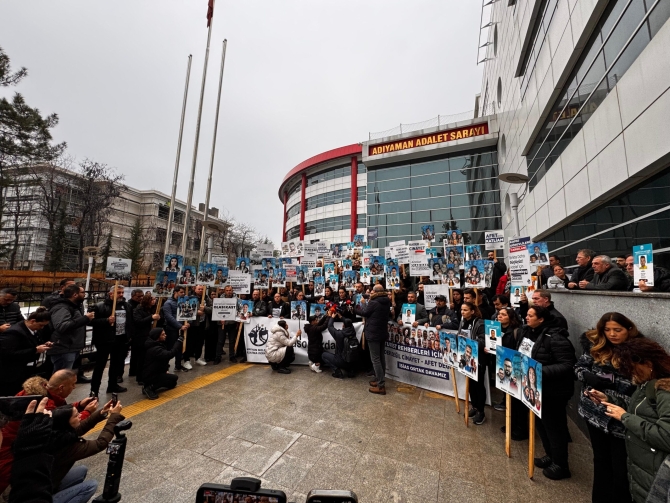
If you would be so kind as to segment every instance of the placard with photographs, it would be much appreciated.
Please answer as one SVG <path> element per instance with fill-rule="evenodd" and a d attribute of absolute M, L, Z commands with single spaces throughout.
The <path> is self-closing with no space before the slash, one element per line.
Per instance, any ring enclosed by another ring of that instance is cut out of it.
<path fill-rule="evenodd" d="M 184 296 L 177 299 L 177 321 L 190 321 L 195 320 L 197 316 L 198 304 L 198 298 L 196 297 Z"/>
<path fill-rule="evenodd" d="M 179 278 L 178 283 L 181 285 L 191 286 L 196 284 L 196 270 L 195 266 L 184 266 L 182 270 L 182 274 Z"/>
<path fill-rule="evenodd" d="M 307 317 L 307 301 L 291 301 L 291 319 L 296 320 L 306 321 Z"/>
<path fill-rule="evenodd" d="M 240 322 L 249 323 L 253 314 L 253 300 L 247 300 L 237 299 L 237 308 L 235 321 Z"/>
<path fill-rule="evenodd" d="M 309 269 L 309 277 L 310 279 L 323 278 L 323 269 L 320 267 L 313 267 Z"/>
<path fill-rule="evenodd" d="M 397 267 L 398 265 L 395 258 L 386 256 L 384 266 L 384 271 L 386 275 L 390 275 L 390 268 L 393 267 Z"/>
<path fill-rule="evenodd" d="M 336 267 L 334 263 L 328 263 L 324 264 L 324 276 L 329 277 L 334 274 L 336 274 Z"/>
<path fill-rule="evenodd" d="M 486 351 L 492 354 L 495 354 L 496 348 L 500 343 L 502 335 L 502 330 L 501 323 L 497 321 L 485 320 L 485 347 Z"/>
<path fill-rule="evenodd" d="M 402 323 L 406 325 L 411 325 L 415 322 L 416 318 L 416 304 L 403 304 L 401 308 L 401 315 Z"/>
<path fill-rule="evenodd" d="M 216 298 L 212 299 L 212 321 L 235 321 L 237 312 L 237 300 L 236 296 L 231 298 Z"/>
<path fill-rule="evenodd" d="M 443 241 L 450 246 L 463 246 L 463 238 L 461 230 L 449 230 L 446 234 L 446 239 Z"/>
<path fill-rule="evenodd" d="M 282 254 L 286 257 L 300 257 L 304 254 L 303 248 L 304 250 L 304 242 L 300 240 L 295 240 L 287 242 L 282 242 Z"/>
<path fill-rule="evenodd" d="M 520 307 L 521 295 L 526 293 L 527 289 L 525 285 L 512 284 L 510 288 L 510 302 L 513 307 Z"/>
<path fill-rule="evenodd" d="M 229 272 L 228 279 L 228 283 L 233 289 L 234 293 L 239 294 L 250 294 L 250 286 L 252 279 L 250 274 L 239 271 L 234 270 Z"/>
<path fill-rule="evenodd" d="M 332 244 L 331 247 L 331 256 L 335 259 L 341 259 L 345 257 L 346 255 L 346 243 L 340 243 L 338 244 Z"/>
<path fill-rule="evenodd" d="M 485 277 L 485 261 L 481 260 L 465 260 L 465 288 L 486 288 Z"/>
<path fill-rule="evenodd" d="M 167 272 L 175 272 L 179 275 L 182 269 L 184 260 L 182 255 L 172 254 L 167 254 L 165 257 L 163 270 Z"/>
<path fill-rule="evenodd" d="M 386 277 L 386 290 L 398 290 L 400 287 L 400 275 L 398 266 L 389 266 L 389 272 Z"/>
<path fill-rule="evenodd" d="M 112 257 L 108 257 L 105 270 L 105 279 L 117 281 L 129 281 L 131 278 L 132 261 L 128 259 Z"/>
<path fill-rule="evenodd" d="M 280 257 L 276 259 L 275 258 L 277 266 L 281 267 L 285 267 L 287 265 L 298 265 L 298 263 L 297 259 L 295 259 L 288 257 Z"/>
<path fill-rule="evenodd" d="M 496 348 L 496 378 L 495 376 L 496 388 L 518 399 L 521 399 L 522 365 L 522 356 L 518 351 L 498 345 Z"/>
<path fill-rule="evenodd" d="M 170 297 L 172 294 L 177 281 L 177 272 L 157 271 L 152 294 L 156 297 Z"/>
<path fill-rule="evenodd" d="M 236 265 L 235 270 L 247 274 L 245 273 L 250 273 L 250 259 L 247 257 L 238 257 L 236 260 Z"/>
<path fill-rule="evenodd" d="M 282 265 L 284 272 L 285 270 L 286 283 L 294 283 L 296 282 L 298 265 L 290 264 L 284 264 Z"/>
<path fill-rule="evenodd" d="M 427 247 L 425 250 L 425 254 L 427 259 L 436 258 L 438 257 L 438 249 L 433 247 Z"/>
<path fill-rule="evenodd" d="M 337 292 L 339 288 L 339 275 L 335 274 L 330 274 L 328 277 L 329 286 L 333 292 Z"/>
<path fill-rule="evenodd" d="M 278 267 L 278 260 L 274 258 L 269 257 L 269 258 L 265 257 L 267 258 L 262 258 L 260 262 L 261 268 L 270 270 L 269 269 L 273 268 Z"/>
<path fill-rule="evenodd" d="M 216 264 L 212 263 L 204 262 L 200 262 L 198 268 L 196 279 L 197 284 L 207 285 L 211 285 L 213 284 L 216 268 Z"/>
<path fill-rule="evenodd" d="M 437 281 L 441 281 L 446 274 L 447 268 L 445 261 L 441 256 L 437 258 L 428 258 L 428 266 L 430 270 L 430 276 L 431 280 Z"/>
<path fill-rule="evenodd" d="M 464 247 L 465 251 L 465 261 L 471 261 L 482 260 L 483 257 L 481 247 L 480 245 L 468 245 Z"/>
<path fill-rule="evenodd" d="M 314 284 L 314 296 L 318 298 L 319 297 L 325 295 L 325 279 L 323 276 L 319 275 L 320 276 L 316 276 L 313 278 Z"/>
<path fill-rule="evenodd" d="M 343 286 L 347 291 L 351 291 L 355 290 L 355 284 L 357 280 L 356 277 L 356 271 L 344 271 L 342 275 L 342 282 L 340 286 L 341 287 Z"/>
<path fill-rule="evenodd" d="M 453 288 L 460 289 L 461 287 L 461 283 L 460 272 L 457 267 L 452 264 L 447 264 L 447 273 L 443 281 L 449 288 Z"/>
<path fill-rule="evenodd" d="M 296 284 L 299 286 L 304 285 L 309 283 L 309 271 L 307 267 L 301 265 L 296 267 Z"/>
<path fill-rule="evenodd" d="M 342 267 L 343 271 L 352 271 L 353 269 L 353 260 L 349 259 L 344 259 L 346 260 L 342 260 Z"/>
<path fill-rule="evenodd" d="M 376 277 L 380 277 L 384 275 L 384 268 L 386 261 L 385 257 L 379 256 L 372 256 L 370 261 L 370 265 L 369 267 L 371 275 Z"/>
<path fill-rule="evenodd" d="M 447 264 L 451 264 L 457 269 L 463 269 L 464 265 L 464 260 L 463 256 L 464 252 L 462 246 L 449 246 L 445 244 L 444 249 L 444 257 L 446 258 Z"/>
<path fill-rule="evenodd" d="M 269 284 L 268 269 L 258 269 L 254 271 L 254 287 L 258 289 L 269 289 Z"/>
<path fill-rule="evenodd" d="M 366 267 L 362 267 L 359 271 L 359 275 L 360 281 L 363 285 L 370 285 L 372 276 L 371 273 L 370 268 Z"/>
<path fill-rule="evenodd" d="M 549 265 L 548 253 L 548 246 L 546 242 L 539 242 L 535 243 L 531 243 L 527 245 L 527 248 L 529 256 L 529 260 L 532 267 L 542 266 Z"/>
<path fill-rule="evenodd" d="M 320 319 L 321 318 L 325 315 L 327 311 L 326 304 L 319 304 L 311 303 L 310 306 L 310 317 L 315 316 Z"/>
<path fill-rule="evenodd" d="M 354 247 L 356 248 L 360 248 L 362 249 L 365 243 L 365 237 L 364 235 L 356 234 L 353 239 Z"/>
<path fill-rule="evenodd" d="M 442 351 L 442 362 L 451 368 L 457 367 L 458 363 L 458 338 L 456 332 L 442 330 L 439 332 L 440 342 L 440 347 Z"/>
<path fill-rule="evenodd" d="M 542 417 L 542 364 L 527 356 L 522 355 L 522 393 L 521 398 L 522 402 L 540 418 Z"/>
<path fill-rule="evenodd" d="M 474 380 L 478 380 L 478 374 L 479 370 L 478 365 L 478 344 L 476 340 L 458 335 L 458 371 L 462 374 Z"/>
<path fill-rule="evenodd" d="M 644 244 L 642 245 L 634 246 L 632 250 L 633 254 L 634 282 L 635 287 L 637 288 L 641 280 L 648 286 L 654 286 L 653 261 L 653 251 L 652 244 Z"/>
<path fill-rule="evenodd" d="M 432 224 L 428 225 L 423 225 L 421 228 L 422 240 L 428 241 L 432 241 L 431 242 L 435 240 L 435 226 Z"/>
<path fill-rule="evenodd" d="M 286 273 L 286 269 L 282 268 L 274 268 L 274 278 L 272 281 L 272 286 L 278 288 L 285 288 L 286 286 L 287 278 Z"/>
<path fill-rule="evenodd" d="M 214 278 L 212 282 L 212 285 L 218 288 L 223 288 L 228 284 L 229 268 L 221 266 L 216 266 Z"/>

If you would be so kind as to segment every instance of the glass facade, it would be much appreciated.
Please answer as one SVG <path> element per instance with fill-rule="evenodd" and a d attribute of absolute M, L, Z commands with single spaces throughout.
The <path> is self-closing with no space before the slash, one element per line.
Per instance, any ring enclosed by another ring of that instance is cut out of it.
<path fill-rule="evenodd" d="M 526 157 L 530 180 L 529 184 L 531 191 L 576 135 L 660 28 L 670 16 L 670 0 L 660 0 L 656 5 L 654 0 L 613 0 L 606 9 L 553 109 Z M 630 44 L 623 48 L 632 36 Z"/>
<path fill-rule="evenodd" d="M 632 253 L 632 246 L 651 243 L 655 251 L 670 247 L 670 168 L 666 168 L 663 172 L 637 186 L 550 235 L 543 237 L 541 241 L 547 241 L 549 250 L 554 251 L 565 265 L 573 265 L 578 249 L 589 248 L 612 257 Z M 670 268 L 670 251 L 654 253 L 654 266 Z M 592 237 L 597 233 L 641 217 L 658 210 L 660 212 Z"/>
<path fill-rule="evenodd" d="M 384 248 L 389 242 L 403 239 L 407 241 L 420 239 L 422 225 L 434 224 L 438 243 L 448 230 L 461 229 L 469 243 L 484 244 L 484 230 L 502 229 L 498 175 L 497 153 L 494 147 L 467 153 L 461 153 L 429 160 L 419 160 L 406 164 L 370 169 L 368 173 L 367 201 L 368 227 L 378 227 L 377 247 Z"/>
<path fill-rule="evenodd" d="M 341 215 L 343 216 L 332 217 L 306 222 L 305 227 L 305 236 L 313 234 L 320 233 L 343 230 L 349 230 L 351 227 L 351 215 Z M 300 226 L 298 225 L 287 230 L 287 240 L 298 238 L 300 235 Z M 359 214 L 357 217 L 357 228 L 366 228 L 367 214 Z"/>
<path fill-rule="evenodd" d="M 549 26 L 558 5 L 558 0 L 543 0 L 533 32 L 531 46 L 526 54 L 520 75 L 521 77 L 521 98 L 523 99 L 529 84 L 530 78 L 534 71 L 537 59 L 545 41 Z"/>
<path fill-rule="evenodd" d="M 299 202 L 295 204 L 290 208 L 287 211 L 287 219 L 289 219 L 296 215 L 300 214 L 301 203 L 299 200 Z"/>
<path fill-rule="evenodd" d="M 350 163 L 345 166 L 335 168 L 313 175 L 307 177 L 307 187 L 312 186 L 326 181 L 344 177 L 351 177 L 351 165 Z"/>

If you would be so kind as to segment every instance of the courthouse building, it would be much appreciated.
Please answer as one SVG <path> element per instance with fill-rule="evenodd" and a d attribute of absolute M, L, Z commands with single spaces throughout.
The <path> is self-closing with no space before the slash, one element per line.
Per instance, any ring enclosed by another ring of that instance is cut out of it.
<path fill-rule="evenodd" d="M 670 128 L 670 22 L 670 0 L 506 0 L 486 4 L 483 22 L 489 33 L 479 57 L 483 66 L 482 88 L 474 100 L 476 109 L 466 120 L 442 121 L 408 132 L 399 132 L 319 154 L 299 164 L 287 174 L 278 190 L 284 206 L 284 240 L 296 239 L 344 242 L 369 229 L 378 231 L 375 246 L 383 247 L 391 241 L 418 239 L 422 225 L 433 224 L 438 237 L 450 228 L 462 229 L 472 243 L 483 243 L 483 230 L 503 228 L 508 236 L 515 234 L 513 204 L 516 194 L 520 234 L 549 242 L 549 248 L 572 264 L 578 248 L 591 248 L 612 255 L 630 252 L 634 244 L 652 243 L 656 265 L 670 266 L 670 144 L 666 133 Z M 498 175 L 517 174 L 528 183 L 514 184 L 498 181 Z"/>

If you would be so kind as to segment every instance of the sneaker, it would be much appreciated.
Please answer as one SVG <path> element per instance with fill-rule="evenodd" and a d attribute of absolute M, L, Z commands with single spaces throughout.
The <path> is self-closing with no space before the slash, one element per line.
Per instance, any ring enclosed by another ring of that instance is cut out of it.
<path fill-rule="evenodd" d="M 198 359 L 197 359 L 195 363 L 202 366 L 206 366 L 207 364 L 207 363 L 204 359 L 200 358 Z"/>
<path fill-rule="evenodd" d="M 483 424 L 485 422 L 486 418 L 485 413 L 483 412 L 478 412 L 474 417 L 474 421 L 473 419 L 474 424 L 479 425 Z"/>
<path fill-rule="evenodd" d="M 154 400 L 158 398 L 158 394 L 152 389 L 149 387 L 147 387 L 146 386 L 142 388 L 142 393 L 150 400 Z"/>
<path fill-rule="evenodd" d="M 280 366 L 277 370 L 278 373 L 283 374 L 290 374 L 291 372 L 291 370 L 287 368 L 281 367 Z"/>
<path fill-rule="evenodd" d="M 505 411 L 506 409 L 506 404 L 504 400 L 502 402 L 494 404 L 494 410 L 499 411 Z"/>
<path fill-rule="evenodd" d="M 182 362 L 182 367 L 188 370 L 192 370 L 193 367 L 192 366 L 189 360 Z"/>
<path fill-rule="evenodd" d="M 476 416 L 478 412 L 477 409 L 473 408 L 471 408 L 468 413 L 468 417 L 472 418 Z"/>
<path fill-rule="evenodd" d="M 540 458 L 534 458 L 534 463 L 536 467 L 541 468 L 547 468 L 551 466 L 553 464 L 551 458 L 546 455 Z"/>
<path fill-rule="evenodd" d="M 566 468 L 561 467 L 553 462 L 547 467 L 543 469 L 543 475 L 547 478 L 554 480 L 559 480 L 571 477 L 571 472 Z"/>
<path fill-rule="evenodd" d="M 317 373 L 321 373 L 322 371 L 316 364 L 312 363 L 311 365 L 310 363 L 310 369 L 315 372 Z"/>

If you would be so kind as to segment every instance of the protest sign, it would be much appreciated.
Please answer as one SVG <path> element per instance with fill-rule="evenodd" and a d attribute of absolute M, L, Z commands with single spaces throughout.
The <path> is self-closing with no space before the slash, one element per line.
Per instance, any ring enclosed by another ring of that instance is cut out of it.
<path fill-rule="evenodd" d="M 458 268 L 451 264 L 447 264 L 447 273 L 444 282 L 449 288 L 454 288 L 458 289 L 461 288 L 460 275 Z"/>
<path fill-rule="evenodd" d="M 369 227 L 371 228 L 367 228 L 367 237 L 368 241 L 370 241 L 378 239 L 378 228 L 374 227 Z"/>
<path fill-rule="evenodd" d="M 542 417 L 542 364 L 523 354 L 522 359 L 522 388 L 521 401 L 540 418 Z"/>
<path fill-rule="evenodd" d="M 331 254 L 333 258 L 338 259 L 343 258 L 346 254 L 346 244 L 332 244 L 331 247 Z"/>
<path fill-rule="evenodd" d="M 414 254 L 410 253 L 409 262 L 410 276 L 420 277 L 421 276 L 431 276 L 431 270 L 425 255 L 424 253 Z"/>
<path fill-rule="evenodd" d="M 245 300 L 237 299 L 236 317 L 234 321 L 240 322 L 249 323 L 252 317 L 253 311 L 253 300 Z"/>
<path fill-rule="evenodd" d="M 240 271 L 230 271 L 228 278 L 228 283 L 233 289 L 236 294 L 249 294 L 250 292 L 251 275 Z"/>
<path fill-rule="evenodd" d="M 325 264 L 324 265 L 324 275 L 325 277 L 329 277 L 334 274 L 335 274 L 335 264 L 333 263 L 327 263 Z"/>
<path fill-rule="evenodd" d="M 218 265 L 216 266 L 228 267 L 228 257 L 225 255 L 212 253 L 211 258 L 211 263 Z"/>
<path fill-rule="evenodd" d="M 300 261 L 301 265 L 311 268 L 316 267 L 316 263 L 318 259 L 318 249 L 317 245 L 311 244 L 304 244 L 304 254 Z"/>
<path fill-rule="evenodd" d="M 515 285 L 528 287 L 531 283 L 530 262 L 529 255 L 527 251 L 527 246 L 530 242 L 530 237 L 520 237 L 518 238 L 510 238 L 508 243 L 509 253 L 509 280 L 514 287 Z"/>
<path fill-rule="evenodd" d="M 179 284 L 188 286 L 195 285 L 196 275 L 196 270 L 195 266 L 184 266 L 182 270 L 182 274 L 179 280 Z"/>
<path fill-rule="evenodd" d="M 309 271 L 307 267 L 301 265 L 296 267 L 296 284 L 299 286 L 309 283 Z"/>
<path fill-rule="evenodd" d="M 365 267 L 364 267 L 359 270 L 360 280 L 362 284 L 366 285 L 370 285 L 371 281 L 371 272 L 369 268 Z"/>
<path fill-rule="evenodd" d="M 177 281 L 177 273 L 173 272 L 157 271 L 153 289 L 152 294 L 157 297 L 170 297 L 172 294 Z"/>
<path fill-rule="evenodd" d="M 183 255 L 169 254 L 165 256 L 164 263 L 164 270 L 168 272 L 175 272 L 179 275 L 183 266 Z"/>
<path fill-rule="evenodd" d="M 196 319 L 198 307 L 198 299 L 199 298 L 195 297 L 184 296 L 177 299 L 177 321 L 191 321 Z"/>
<path fill-rule="evenodd" d="M 356 271 L 344 271 L 342 275 L 342 283 L 347 291 L 351 291 L 355 290 L 356 276 Z"/>
<path fill-rule="evenodd" d="M 410 257 L 412 254 L 419 253 L 424 253 L 424 255 L 427 247 L 428 247 L 425 241 L 418 240 L 420 241 L 412 241 L 408 242 L 408 246 Z"/>
<path fill-rule="evenodd" d="M 466 261 L 471 261 L 482 260 L 482 253 L 480 245 L 468 245 L 464 247 L 465 253 L 464 257 Z"/>
<path fill-rule="evenodd" d="M 409 251 L 409 247 L 405 245 L 397 245 L 393 247 L 395 259 L 397 264 L 408 264 L 410 255 Z"/>
<path fill-rule="evenodd" d="M 549 265 L 548 252 L 548 246 L 546 242 L 538 242 L 536 243 L 531 243 L 527 244 L 527 249 L 529 256 L 529 262 L 531 265 L 536 267 L 539 266 Z"/>
<path fill-rule="evenodd" d="M 332 274 L 328 276 L 329 287 L 330 285 L 332 292 L 337 292 L 339 288 L 339 275 L 335 274 Z"/>
<path fill-rule="evenodd" d="M 304 251 L 304 242 L 300 240 L 294 240 L 287 242 L 282 242 L 282 255 L 286 257 L 299 257 L 303 255 Z"/>
<path fill-rule="evenodd" d="M 238 257 L 236 260 L 236 265 L 235 270 L 244 273 L 250 273 L 250 268 L 249 270 L 250 263 L 250 259 L 247 257 Z"/>
<path fill-rule="evenodd" d="M 436 307 L 435 300 L 436 295 L 444 295 L 449 303 L 450 297 L 449 287 L 443 284 L 441 285 L 435 284 L 433 285 L 424 285 L 424 300 L 425 308 L 429 310 Z"/>
<path fill-rule="evenodd" d="M 319 318 L 326 314 L 327 309 L 326 308 L 326 304 L 320 304 L 310 303 L 310 317 L 315 316 Z"/>
<path fill-rule="evenodd" d="M 229 268 L 227 267 L 217 265 L 216 267 L 214 279 L 212 283 L 214 287 L 215 286 L 219 288 L 223 288 L 228 284 Z"/>
<path fill-rule="evenodd" d="M 344 271 L 352 271 L 353 269 L 353 261 L 349 259 L 346 259 L 342 261 L 342 266 Z"/>
<path fill-rule="evenodd" d="M 485 347 L 487 351 L 492 354 L 495 354 L 496 349 L 500 342 L 502 335 L 502 330 L 501 323 L 497 321 L 485 320 Z"/>
<path fill-rule="evenodd" d="M 314 280 L 314 294 L 317 298 L 321 296 L 325 295 L 325 279 L 322 275 L 314 277 L 313 282 Z"/>
<path fill-rule="evenodd" d="M 447 331 L 443 330 L 439 332 L 440 340 L 440 347 L 442 351 L 443 362 L 450 368 L 456 368 L 458 364 L 458 337 L 456 331 Z"/>
<path fill-rule="evenodd" d="M 385 257 L 375 255 L 375 256 L 371 257 L 369 266 L 371 275 L 374 276 L 379 277 L 383 276 L 384 272 L 384 268 L 386 261 Z"/>
<path fill-rule="evenodd" d="M 237 300 L 236 296 L 231 298 L 214 298 L 212 301 L 212 321 L 235 321 L 237 310 Z"/>
<path fill-rule="evenodd" d="M 105 279 L 117 281 L 127 281 L 131 279 L 131 271 L 132 261 L 128 259 L 112 257 L 108 257 L 105 270 Z"/>
<path fill-rule="evenodd" d="M 438 258 L 428 258 L 428 264 L 430 271 L 430 276 L 432 280 L 441 282 L 447 271 L 447 266 L 444 258 L 440 257 Z"/>
<path fill-rule="evenodd" d="M 515 350 L 498 345 L 496 348 L 496 387 L 502 391 L 518 399 L 521 399 L 522 365 L 522 355 Z"/>
<path fill-rule="evenodd" d="M 444 253 L 445 258 L 446 256 L 447 264 L 453 265 L 457 269 L 463 269 L 464 265 L 464 251 L 462 246 L 451 246 L 447 245 L 445 240 Z"/>
<path fill-rule="evenodd" d="M 521 295 L 526 293 L 527 287 L 523 285 L 518 285 L 512 284 L 510 288 L 510 299 L 512 307 L 519 307 L 521 300 Z"/>
<path fill-rule="evenodd" d="M 285 272 L 286 281 L 287 283 L 291 283 L 296 282 L 297 270 L 298 266 L 291 264 L 284 264 L 283 269 Z"/>
<path fill-rule="evenodd" d="M 426 247 L 425 252 L 427 259 L 433 258 L 437 258 L 438 256 L 438 249 L 433 247 Z"/>
<path fill-rule="evenodd" d="M 421 228 L 422 240 L 429 241 L 431 242 L 435 240 L 435 229 L 434 225 L 430 224 L 431 225 L 423 225 Z"/>
<path fill-rule="evenodd" d="M 405 240 L 399 240 L 397 241 L 389 242 L 389 246 L 393 247 L 402 246 L 406 245 L 406 244 Z"/>
<path fill-rule="evenodd" d="M 387 290 L 398 290 L 400 287 L 400 283 L 399 266 L 390 266 L 387 274 L 386 281 L 386 286 Z"/>
<path fill-rule="evenodd" d="M 463 238 L 461 230 L 451 230 L 447 232 L 447 238 L 445 241 L 448 245 L 453 246 L 463 246 Z"/>
<path fill-rule="evenodd" d="M 364 245 L 365 240 L 365 236 L 364 235 L 356 234 L 353 239 L 355 249 L 356 248 L 362 248 Z"/>
<path fill-rule="evenodd" d="M 268 270 L 266 269 L 259 269 L 254 271 L 254 287 L 258 289 L 268 289 L 269 285 Z"/>
<path fill-rule="evenodd" d="M 270 243 L 271 244 L 266 244 L 262 243 L 257 245 L 255 250 L 259 255 L 260 253 L 261 258 L 269 258 L 273 257 L 274 253 L 274 245 Z"/>
<path fill-rule="evenodd" d="M 485 260 L 465 260 L 465 288 L 486 288 L 485 275 Z"/>
<path fill-rule="evenodd" d="M 308 274 L 309 274 L 309 278 L 314 280 L 315 279 L 321 277 L 323 277 L 323 271 L 321 267 L 314 267 L 309 269 Z"/>
<path fill-rule="evenodd" d="M 307 317 L 307 301 L 291 301 L 291 319 L 296 320 L 305 321 Z"/>
<path fill-rule="evenodd" d="M 209 285 L 213 284 L 216 268 L 216 264 L 212 263 L 204 262 L 200 262 L 197 273 L 196 280 L 197 284 Z"/>
<path fill-rule="evenodd" d="M 485 250 L 504 250 L 504 231 L 500 230 L 495 230 L 493 231 L 485 231 Z"/>
<path fill-rule="evenodd" d="M 653 255 L 652 244 L 644 244 L 633 247 L 634 284 L 637 288 L 640 281 L 645 282 L 646 286 L 654 286 L 653 263 Z"/>
<path fill-rule="evenodd" d="M 282 268 L 276 268 L 274 274 L 274 278 L 272 281 L 272 286 L 278 288 L 282 288 L 286 287 L 287 278 L 286 275 L 286 269 Z"/>
<path fill-rule="evenodd" d="M 401 315 L 403 324 L 410 325 L 414 324 L 416 317 L 416 304 L 403 304 L 401 310 Z"/>
<path fill-rule="evenodd" d="M 478 373 L 480 370 L 478 364 L 478 344 L 476 340 L 458 335 L 458 371 L 471 379 L 478 380 Z"/>

